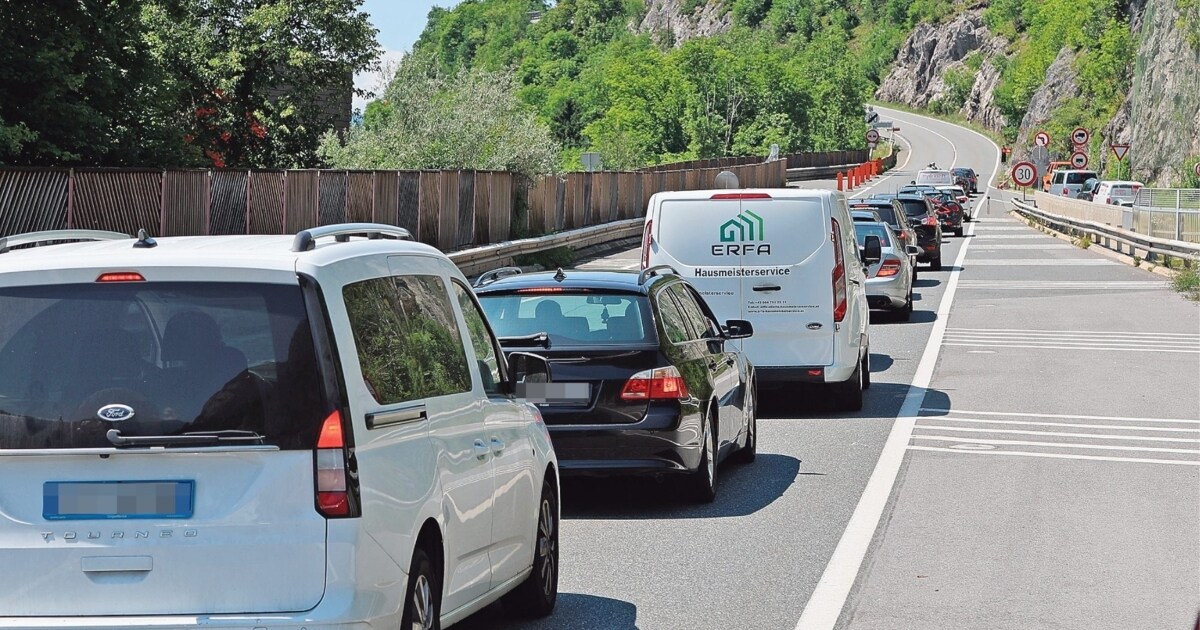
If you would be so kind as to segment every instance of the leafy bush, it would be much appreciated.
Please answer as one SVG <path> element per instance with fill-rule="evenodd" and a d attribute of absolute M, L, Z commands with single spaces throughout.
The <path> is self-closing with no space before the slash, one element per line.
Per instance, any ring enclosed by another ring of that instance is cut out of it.
<path fill-rule="evenodd" d="M 1196 267 L 1192 266 L 1175 272 L 1171 282 L 1174 289 L 1188 299 L 1195 301 L 1200 301 L 1200 273 L 1198 273 Z"/>

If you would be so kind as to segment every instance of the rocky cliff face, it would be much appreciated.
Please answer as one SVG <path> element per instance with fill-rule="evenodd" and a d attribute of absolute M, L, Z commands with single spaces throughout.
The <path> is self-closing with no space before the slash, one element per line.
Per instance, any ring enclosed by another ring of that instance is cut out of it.
<path fill-rule="evenodd" d="M 944 78 L 947 71 L 965 68 L 964 60 L 974 52 L 982 56 L 982 64 L 975 74 L 975 80 L 963 106 L 963 113 L 970 119 L 998 131 L 1003 125 L 1003 116 L 994 104 L 993 94 L 1001 74 L 991 60 L 1003 54 L 1009 42 L 1003 37 L 995 35 L 983 24 L 982 9 L 972 9 L 960 14 L 947 24 L 919 24 L 902 47 L 890 72 L 874 95 L 878 99 L 926 109 L 932 102 L 945 98 L 951 89 Z"/>
<path fill-rule="evenodd" d="M 632 25 L 634 32 L 641 34 L 651 34 L 658 42 L 678 46 L 690 39 L 710 36 L 726 32 L 732 27 L 732 17 L 727 6 L 720 0 L 709 0 L 689 13 L 683 11 L 684 0 L 647 0 L 645 14 L 640 23 Z"/>
<path fill-rule="evenodd" d="M 1165 185 L 1182 179 L 1182 169 L 1186 158 L 1200 156 L 1200 67 L 1200 51 L 1189 44 L 1178 26 L 1179 10 L 1176 0 L 1147 0 L 1141 27 L 1131 101 L 1129 109 L 1130 123 L 1131 158 L 1135 176 L 1140 177 L 1148 184 Z"/>

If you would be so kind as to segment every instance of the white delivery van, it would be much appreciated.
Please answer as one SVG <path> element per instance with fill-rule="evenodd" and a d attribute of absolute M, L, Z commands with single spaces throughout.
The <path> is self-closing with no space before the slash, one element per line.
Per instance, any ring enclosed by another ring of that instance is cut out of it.
<path fill-rule="evenodd" d="M 951 171 L 940 169 L 932 168 L 918 171 L 915 181 L 916 185 L 943 186 L 951 186 L 956 184 L 955 179 Z"/>
<path fill-rule="evenodd" d="M 656 193 L 650 200 L 645 223 L 642 266 L 669 265 L 696 287 L 719 319 L 746 319 L 753 323 L 755 336 L 734 342 L 755 365 L 758 383 L 764 387 L 802 382 L 828 383 L 841 409 L 860 410 L 869 378 L 868 304 L 866 300 L 864 267 L 846 200 L 841 192 L 805 189 L 718 190 Z M 878 248 L 868 247 L 863 259 L 879 259 Z"/>

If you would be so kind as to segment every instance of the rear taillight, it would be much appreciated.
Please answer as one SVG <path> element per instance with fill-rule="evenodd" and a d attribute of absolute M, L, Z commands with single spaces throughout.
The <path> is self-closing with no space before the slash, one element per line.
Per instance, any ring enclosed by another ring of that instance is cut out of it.
<path fill-rule="evenodd" d="M 906 242 L 907 240 L 907 235 L 905 232 L 901 231 L 896 234 L 897 238 L 902 242 Z"/>
<path fill-rule="evenodd" d="M 641 268 L 646 270 L 649 266 L 649 259 L 652 242 L 652 220 L 648 220 L 645 227 L 642 248 Z"/>
<path fill-rule="evenodd" d="M 887 258 L 882 261 L 881 266 L 876 275 L 878 277 L 890 277 L 895 275 L 901 270 L 901 262 L 897 259 Z"/>
<path fill-rule="evenodd" d="M 680 372 L 673 366 L 637 372 L 626 383 L 621 393 L 620 398 L 625 401 L 667 400 L 685 399 L 689 396 L 688 391 Z"/>
<path fill-rule="evenodd" d="M 350 496 L 350 481 L 346 463 L 346 440 L 343 432 L 342 417 L 340 411 L 334 411 L 323 422 L 318 439 L 316 453 L 316 498 L 318 511 L 327 518 L 336 518 L 352 516 Z"/>
<path fill-rule="evenodd" d="M 134 272 L 109 272 L 101 274 L 95 282 L 105 283 L 118 282 L 141 282 L 146 280 L 140 273 Z"/>
<path fill-rule="evenodd" d="M 832 239 L 834 244 L 835 260 L 835 266 L 832 273 L 832 286 L 834 307 L 833 316 L 835 322 L 842 322 L 847 312 L 848 304 L 847 300 L 848 292 L 847 281 L 842 249 L 840 226 L 836 219 L 832 219 Z"/>
<path fill-rule="evenodd" d="M 936 218 L 932 216 L 926 216 L 926 218 L 922 220 L 922 224 L 928 226 L 937 226 L 938 222 Z"/>

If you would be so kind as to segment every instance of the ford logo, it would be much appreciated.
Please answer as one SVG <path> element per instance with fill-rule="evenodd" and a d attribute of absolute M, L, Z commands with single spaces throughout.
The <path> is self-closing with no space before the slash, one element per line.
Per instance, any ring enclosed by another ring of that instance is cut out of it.
<path fill-rule="evenodd" d="M 100 408 L 95 415 L 101 420 L 113 422 L 118 422 L 127 420 L 135 416 L 135 412 L 132 407 L 122 404 L 111 404 Z"/>
<path fill-rule="evenodd" d="M 811 322 L 813 323 L 809 323 L 805 326 L 810 330 L 818 330 L 818 329 L 822 328 L 822 324 L 818 322 Z"/>

